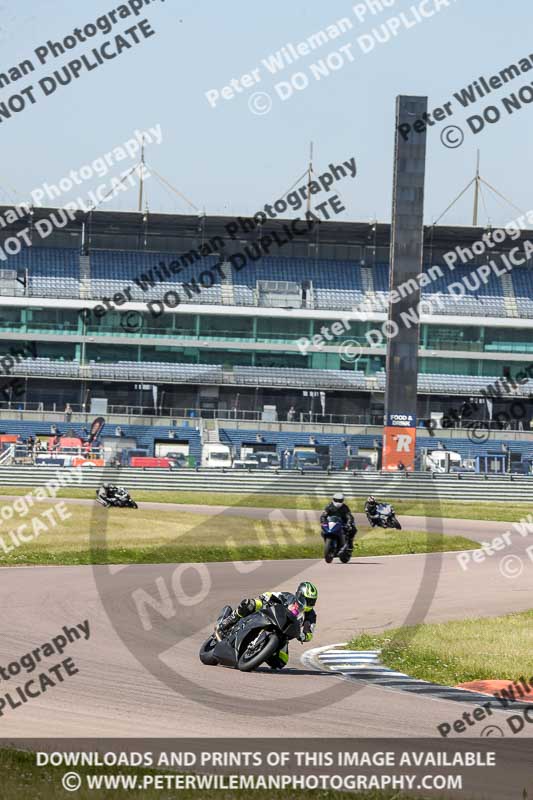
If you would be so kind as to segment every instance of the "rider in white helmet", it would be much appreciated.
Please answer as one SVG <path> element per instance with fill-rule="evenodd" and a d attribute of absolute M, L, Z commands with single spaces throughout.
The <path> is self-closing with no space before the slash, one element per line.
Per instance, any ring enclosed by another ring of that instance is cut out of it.
<path fill-rule="evenodd" d="M 352 512 L 346 503 L 343 492 L 336 492 L 333 496 L 331 501 L 326 507 L 322 513 L 321 518 L 321 523 L 326 522 L 328 516 L 335 516 L 340 518 L 343 523 L 346 535 L 346 547 L 351 553 L 353 549 L 353 543 L 357 530 Z"/>

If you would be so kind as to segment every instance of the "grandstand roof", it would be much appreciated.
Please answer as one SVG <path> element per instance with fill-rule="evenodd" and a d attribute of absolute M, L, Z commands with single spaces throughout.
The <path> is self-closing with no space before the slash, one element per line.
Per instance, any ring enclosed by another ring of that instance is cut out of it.
<path fill-rule="evenodd" d="M 89 213 L 78 211 L 75 220 L 42 242 L 43 246 L 73 246 L 75 237 L 81 235 L 83 225 L 87 222 L 87 232 L 91 248 L 109 248 L 111 236 L 116 243 L 115 247 L 121 249 L 140 249 L 174 251 L 183 238 L 211 237 L 216 236 L 228 237 L 224 227 L 236 217 L 193 215 L 182 215 L 167 213 L 149 213 L 97 210 Z M 390 245 L 390 227 L 389 223 L 324 221 L 311 232 L 298 238 L 302 242 L 316 243 L 318 227 L 321 244 L 350 244 L 383 247 Z M 486 227 L 452 226 L 425 226 L 425 242 L 439 248 L 449 249 L 461 244 L 465 246 L 480 239 Z M 28 226 L 28 219 L 23 218 L 3 227 L 0 236 L 1 241 Z M 268 222 L 263 227 L 262 232 L 275 231 L 282 233 L 283 227 L 292 220 L 279 218 Z M 33 207 L 33 223 L 48 218 L 56 208 Z M 239 233 L 237 238 L 243 240 L 254 239 L 256 234 Z M 517 244 L 517 240 L 502 244 L 502 249 L 510 249 Z M 0 216 L 4 216 L 13 206 L 0 206 Z M 521 238 L 527 238 L 529 231 L 524 229 Z M 243 220 L 251 217 L 243 215 Z"/>

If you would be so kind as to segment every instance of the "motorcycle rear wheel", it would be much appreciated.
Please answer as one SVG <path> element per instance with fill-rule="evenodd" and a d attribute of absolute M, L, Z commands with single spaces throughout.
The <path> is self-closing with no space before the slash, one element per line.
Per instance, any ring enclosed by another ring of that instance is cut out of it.
<path fill-rule="evenodd" d="M 201 661 L 204 665 L 213 666 L 218 665 L 218 660 L 213 656 L 212 651 L 217 644 L 217 640 L 215 636 L 211 635 L 202 645 L 199 652 L 199 657 Z"/>
<path fill-rule="evenodd" d="M 251 671 L 258 667 L 265 662 L 279 650 L 280 642 L 278 635 L 271 630 L 268 634 L 265 644 L 259 651 L 248 657 L 246 655 L 251 643 L 247 647 L 246 649 L 238 660 L 237 666 L 240 671 L 247 672 Z"/>

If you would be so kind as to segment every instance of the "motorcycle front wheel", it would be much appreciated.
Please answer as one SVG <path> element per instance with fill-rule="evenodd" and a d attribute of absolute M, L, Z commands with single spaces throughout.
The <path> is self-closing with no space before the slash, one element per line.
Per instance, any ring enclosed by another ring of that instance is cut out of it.
<path fill-rule="evenodd" d="M 214 656 L 212 652 L 215 647 L 217 643 L 217 638 L 212 634 L 202 645 L 199 652 L 199 657 L 201 661 L 204 665 L 215 666 L 218 664 L 218 660 Z"/>
<path fill-rule="evenodd" d="M 328 564 L 332 562 L 335 556 L 336 550 L 335 542 L 331 538 L 326 538 L 324 544 L 324 556 L 325 560 Z"/>
<path fill-rule="evenodd" d="M 238 660 L 237 666 L 240 671 L 247 672 L 251 671 L 258 667 L 265 662 L 279 650 L 280 646 L 280 641 L 278 635 L 272 631 L 262 631 L 259 635 L 249 642 L 246 648 Z"/>
<path fill-rule="evenodd" d="M 393 525 L 394 528 L 400 530 L 402 529 L 402 527 L 399 521 L 394 517 L 392 521 Z"/>

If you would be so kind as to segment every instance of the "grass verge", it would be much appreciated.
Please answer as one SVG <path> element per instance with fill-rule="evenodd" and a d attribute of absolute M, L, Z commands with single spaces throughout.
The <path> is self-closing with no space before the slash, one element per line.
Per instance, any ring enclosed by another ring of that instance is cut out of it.
<path fill-rule="evenodd" d="M 0 533 L 0 564 L 4 566 L 37 565 L 52 565 L 203 562 L 218 561 L 245 561 L 299 558 L 321 559 L 323 552 L 323 544 L 316 525 L 228 516 L 210 516 L 188 512 L 170 511 L 157 515 L 151 509 L 104 509 L 98 505 L 90 506 L 59 504 L 42 510 L 34 506 L 28 514 L 12 525 L 15 536 L 21 521 L 25 526 L 24 537 L 29 540 L 16 547 L 8 528 Z M 354 556 L 421 553 L 471 549 L 480 545 L 460 536 L 442 536 L 415 531 L 379 531 L 362 531 L 357 540 Z M 69 516 L 59 519 L 59 507 Z M 91 542 L 91 528 L 98 533 Z M 49 529 L 42 531 L 44 521 Z"/>
<path fill-rule="evenodd" d="M 350 649 L 382 649 L 381 659 L 386 666 L 405 673 L 413 677 L 451 686 L 475 680 L 501 679 L 513 682 L 525 677 L 528 682 L 533 673 L 533 665 L 531 655 L 533 648 L 533 610 L 491 618 L 471 619 L 407 627 L 376 634 L 361 634 L 347 644 Z"/>
<path fill-rule="evenodd" d="M 2 800 L 66 800 L 75 796 L 79 800 L 93 800 L 96 796 L 101 800 L 170 800 L 272 800 L 273 794 L 268 791 L 231 791 L 155 790 L 149 789 L 135 790 L 99 789 L 96 795 L 94 790 L 87 790 L 84 779 L 86 775 L 155 775 L 156 773 L 148 770 L 141 772 L 125 768 L 104 769 L 88 768 L 75 768 L 85 784 L 75 793 L 65 791 L 61 784 L 61 776 L 72 769 L 63 767 L 35 767 L 35 757 L 32 753 L 3 749 L 0 753 L 0 769 L 2 773 Z M 412 795 L 375 791 L 364 793 L 285 790 L 283 794 L 285 800 L 414 800 Z"/>
<path fill-rule="evenodd" d="M 134 491 L 134 497 L 138 503 L 151 502 L 178 504 L 195 504 L 199 507 L 212 505 L 267 508 L 313 510 L 322 510 L 331 499 L 329 496 L 260 494 L 256 493 L 244 494 L 212 492 L 207 495 L 203 492 L 193 491 L 143 491 Z M 405 500 L 385 498 L 394 505 L 398 515 L 496 521 L 519 521 L 529 510 L 513 503 L 487 501 L 483 503 L 454 501 Z M 95 499 L 95 490 L 76 488 L 62 489 L 57 497 Z M 32 487 L 22 487 L 0 486 L 0 496 L 25 495 L 32 491 Z M 354 512 L 363 512 L 364 498 L 355 498 L 347 497 L 348 504 Z M 369 484 L 369 493 L 372 488 Z"/>

